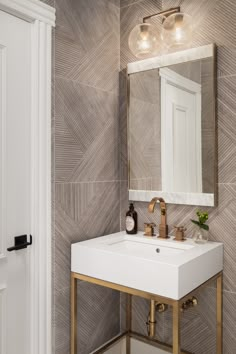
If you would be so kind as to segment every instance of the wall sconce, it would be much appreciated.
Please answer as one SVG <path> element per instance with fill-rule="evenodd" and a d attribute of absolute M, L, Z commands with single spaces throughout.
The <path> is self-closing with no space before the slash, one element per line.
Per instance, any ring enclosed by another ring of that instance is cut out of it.
<path fill-rule="evenodd" d="M 180 12 L 180 7 L 176 7 L 143 18 L 143 23 L 138 25 L 134 27 L 129 36 L 129 40 L 128 41 L 130 49 L 135 56 L 139 58 L 145 57 L 149 55 L 155 55 L 160 49 L 162 41 L 167 47 L 171 47 L 190 44 L 192 37 L 192 18 L 188 15 Z M 155 27 L 155 26 L 146 22 L 153 17 L 162 17 L 162 30 L 160 35 Z"/>

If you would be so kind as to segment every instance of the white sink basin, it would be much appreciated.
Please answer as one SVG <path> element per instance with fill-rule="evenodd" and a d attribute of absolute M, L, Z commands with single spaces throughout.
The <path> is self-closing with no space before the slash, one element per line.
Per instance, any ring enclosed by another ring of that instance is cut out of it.
<path fill-rule="evenodd" d="M 142 231 L 136 235 L 127 235 L 124 231 L 111 235 L 100 237 L 90 240 L 77 243 L 72 245 L 72 250 L 71 271 L 81 274 L 151 293 L 178 300 L 219 272 L 223 269 L 223 244 L 214 242 L 209 242 L 203 245 L 196 244 L 192 240 L 188 240 L 182 243 L 175 241 L 171 238 L 166 240 L 144 237 Z"/>

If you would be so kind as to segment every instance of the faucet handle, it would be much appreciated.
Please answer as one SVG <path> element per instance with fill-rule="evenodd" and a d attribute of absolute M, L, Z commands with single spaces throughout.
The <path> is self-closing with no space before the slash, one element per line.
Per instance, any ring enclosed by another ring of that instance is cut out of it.
<path fill-rule="evenodd" d="M 154 223 L 144 223 L 144 227 L 145 231 L 144 235 L 147 236 L 155 236 L 154 231 L 154 227 L 157 225 Z"/>
<path fill-rule="evenodd" d="M 174 240 L 183 242 L 183 241 L 187 240 L 185 238 L 185 234 L 184 234 L 187 229 L 183 226 L 174 226 L 175 232 L 175 236 Z"/>

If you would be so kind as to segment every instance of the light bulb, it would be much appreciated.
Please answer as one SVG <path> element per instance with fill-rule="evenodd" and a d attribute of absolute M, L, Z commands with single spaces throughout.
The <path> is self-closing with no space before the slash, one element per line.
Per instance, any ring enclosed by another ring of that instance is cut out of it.
<path fill-rule="evenodd" d="M 141 31 L 140 35 L 141 39 L 145 41 L 146 40 L 148 40 L 149 34 L 145 27 L 143 26 L 141 26 Z M 142 28 L 142 27 L 144 27 L 143 31 Z"/>
<path fill-rule="evenodd" d="M 175 32 L 175 36 L 176 40 L 178 43 L 181 42 L 181 41 L 183 37 L 182 31 L 181 28 L 177 27 L 176 26 Z"/>
<path fill-rule="evenodd" d="M 158 37 L 156 29 L 151 24 L 147 23 L 143 23 L 136 26 L 134 28 L 131 32 L 129 36 L 129 40 L 128 41 L 130 49 L 135 56 L 139 58 L 141 58 L 156 54 L 158 50 L 158 41 L 157 39 Z"/>

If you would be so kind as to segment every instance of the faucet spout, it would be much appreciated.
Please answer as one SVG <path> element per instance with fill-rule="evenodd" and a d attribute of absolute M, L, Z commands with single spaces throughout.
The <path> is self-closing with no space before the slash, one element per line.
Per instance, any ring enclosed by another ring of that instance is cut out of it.
<path fill-rule="evenodd" d="M 155 205 L 159 200 L 161 212 L 161 222 L 159 225 L 159 238 L 164 238 L 164 239 L 168 238 L 168 232 L 167 217 L 167 213 L 166 204 L 163 198 L 156 197 L 152 199 L 148 207 L 148 211 L 151 213 L 154 213 Z"/>

